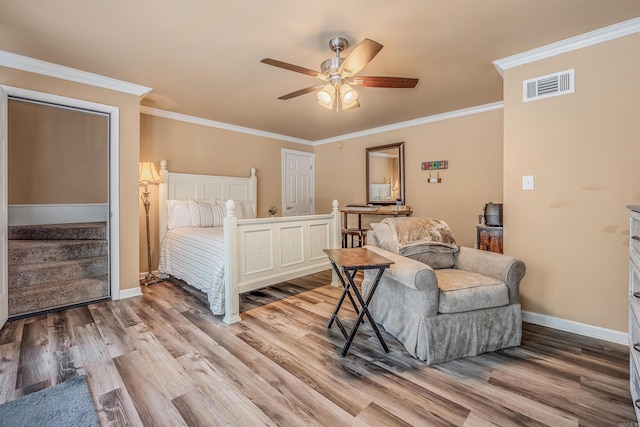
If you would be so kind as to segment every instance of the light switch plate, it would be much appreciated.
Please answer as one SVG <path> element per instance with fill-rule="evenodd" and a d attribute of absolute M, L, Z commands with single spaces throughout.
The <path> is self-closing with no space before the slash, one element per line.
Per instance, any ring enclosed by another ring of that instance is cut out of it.
<path fill-rule="evenodd" d="M 525 190 L 534 190 L 534 176 L 523 176 L 522 179 L 522 189 Z"/>

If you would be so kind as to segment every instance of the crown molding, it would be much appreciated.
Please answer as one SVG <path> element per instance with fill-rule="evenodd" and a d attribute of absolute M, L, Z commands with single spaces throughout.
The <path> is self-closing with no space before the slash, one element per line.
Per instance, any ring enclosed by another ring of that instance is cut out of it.
<path fill-rule="evenodd" d="M 147 87 L 111 78 L 88 72 L 52 63 L 5 51 L 0 50 L 0 66 L 11 68 L 61 79 L 120 92 L 138 96 L 143 96 L 151 92 L 152 88 Z"/>
<path fill-rule="evenodd" d="M 140 112 L 144 114 L 176 120 L 204 126 L 211 127 L 259 136 L 284 141 L 315 146 L 365 136 L 392 131 L 425 124 L 464 116 L 502 109 L 504 104 L 501 100 L 500 102 L 496 102 L 426 117 L 402 122 L 338 136 L 314 141 L 282 135 L 234 125 L 216 121 L 154 108 L 141 105 Z"/>
<path fill-rule="evenodd" d="M 397 130 L 445 120 L 464 116 L 487 112 L 495 110 L 502 109 L 504 105 L 503 101 L 452 111 L 425 117 L 383 126 L 357 132 L 346 134 L 339 136 L 314 141 L 314 145 L 319 145 L 341 141 L 366 136 Z"/>
<path fill-rule="evenodd" d="M 181 121 L 194 124 L 242 133 L 268 138 L 308 145 L 313 145 L 313 142 L 305 139 L 292 137 L 288 136 L 259 130 L 230 124 L 226 123 L 168 111 L 145 106 L 141 106 L 139 111 L 143 114 L 151 115 L 164 118 Z"/>
<path fill-rule="evenodd" d="M 640 31 L 640 17 L 639 17 L 580 35 L 514 55 L 501 59 L 492 62 L 502 76 L 504 75 L 504 70 L 572 51 L 604 42 L 636 33 Z"/>

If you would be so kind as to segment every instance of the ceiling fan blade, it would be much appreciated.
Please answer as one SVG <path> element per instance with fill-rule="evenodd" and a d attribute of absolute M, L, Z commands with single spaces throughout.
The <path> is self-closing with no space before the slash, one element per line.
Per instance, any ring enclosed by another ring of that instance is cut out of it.
<path fill-rule="evenodd" d="M 299 96 L 318 90 L 324 87 L 324 85 L 316 85 L 301 89 L 282 96 L 277 99 L 286 100 Z"/>
<path fill-rule="evenodd" d="M 369 39 L 365 39 L 357 45 L 344 60 L 337 72 L 342 75 L 343 71 L 348 71 L 348 76 L 352 76 L 356 74 L 370 62 L 379 52 L 384 47 L 381 44 Z"/>
<path fill-rule="evenodd" d="M 264 58 L 260 62 L 270 65 L 288 70 L 308 75 L 314 77 L 321 78 L 319 79 L 327 80 L 326 76 L 318 72 L 302 67 L 287 63 L 277 60 L 269 58 Z"/>
<path fill-rule="evenodd" d="M 350 80 L 350 83 L 357 86 L 373 87 L 388 88 L 414 88 L 418 82 L 417 78 L 398 77 L 376 76 L 358 76 Z"/>

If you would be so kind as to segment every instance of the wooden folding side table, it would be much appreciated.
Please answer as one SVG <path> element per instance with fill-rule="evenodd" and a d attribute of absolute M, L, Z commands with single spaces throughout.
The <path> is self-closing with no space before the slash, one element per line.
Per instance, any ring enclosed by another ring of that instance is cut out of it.
<path fill-rule="evenodd" d="M 369 303 L 384 272 L 393 262 L 366 248 L 345 248 L 341 249 L 324 249 L 343 286 L 344 290 L 326 328 L 331 328 L 335 321 L 346 340 L 347 340 L 342 350 L 341 356 L 345 356 L 364 317 L 367 317 L 383 348 L 388 354 L 389 350 L 368 308 Z M 378 272 L 368 295 L 364 299 L 354 282 L 354 278 L 359 270 L 377 269 Z M 358 315 L 351 330 L 347 333 L 338 316 L 339 310 L 346 296 L 348 296 L 355 310 Z M 353 298 L 354 294 L 358 302 Z"/>

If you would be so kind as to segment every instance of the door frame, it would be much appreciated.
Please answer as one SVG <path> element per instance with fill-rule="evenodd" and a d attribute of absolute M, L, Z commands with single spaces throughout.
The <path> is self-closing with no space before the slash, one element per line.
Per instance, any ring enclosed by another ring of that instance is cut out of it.
<path fill-rule="evenodd" d="M 8 95 L 4 87 L 0 86 L 0 172 L 3 176 L 0 176 L 0 259 L 3 259 L 0 263 L 0 328 L 3 327 L 8 319 L 8 251 L 8 186 L 7 182 L 8 156 Z"/>
<path fill-rule="evenodd" d="M 57 105 L 63 107 L 69 107 L 93 111 L 104 114 L 109 116 L 108 142 L 109 148 L 109 212 L 108 217 L 110 296 L 112 300 L 120 299 L 119 248 L 119 119 L 119 107 L 67 97 L 10 86 L 2 85 L 9 98 L 17 98 Z M 5 269 L 8 261 L 6 258 L 0 261 Z M 7 173 L 6 168 L 3 173 Z"/>
<path fill-rule="evenodd" d="M 293 154 L 311 158 L 310 159 L 311 167 L 311 188 L 309 189 L 310 193 L 312 209 L 312 214 L 315 214 L 315 158 L 314 153 L 284 148 L 282 148 L 281 155 L 281 182 L 282 180 L 281 208 L 282 216 L 285 216 L 287 202 L 286 198 L 286 194 L 288 194 L 288 183 L 285 176 L 285 159 L 287 154 Z"/>

